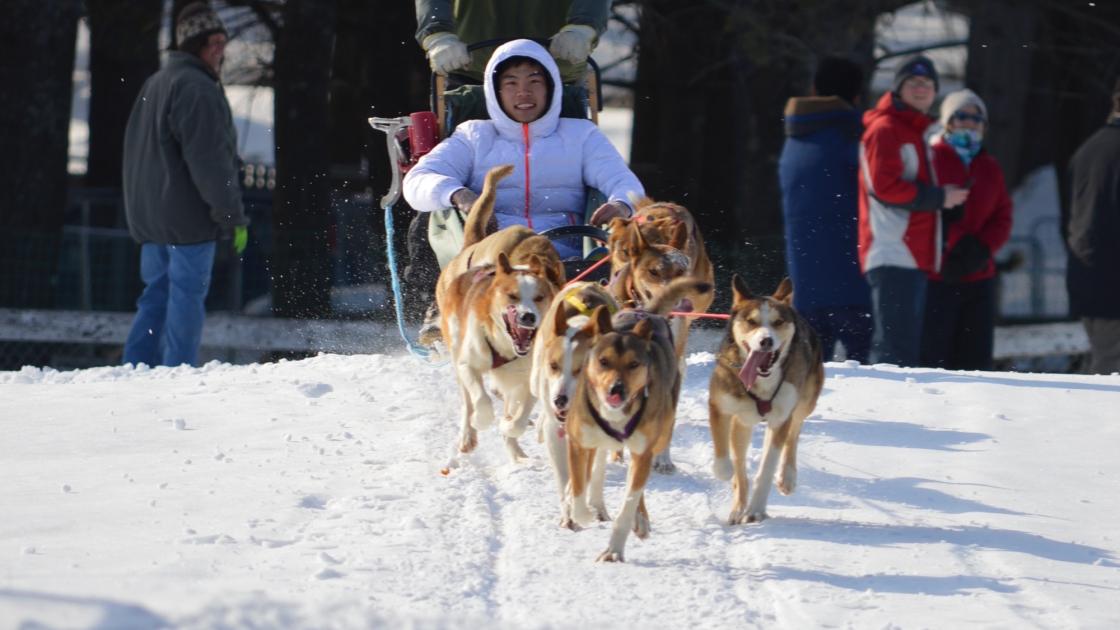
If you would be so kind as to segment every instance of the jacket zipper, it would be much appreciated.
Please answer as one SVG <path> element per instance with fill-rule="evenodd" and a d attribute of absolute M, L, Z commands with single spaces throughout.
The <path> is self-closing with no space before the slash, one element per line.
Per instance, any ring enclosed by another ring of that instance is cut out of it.
<path fill-rule="evenodd" d="M 532 219 L 530 213 L 530 198 L 531 194 L 530 183 L 530 161 L 529 157 L 530 147 L 529 123 L 522 123 L 523 135 L 525 147 L 524 155 L 525 173 L 525 208 L 524 212 L 528 228 L 533 229 Z"/>

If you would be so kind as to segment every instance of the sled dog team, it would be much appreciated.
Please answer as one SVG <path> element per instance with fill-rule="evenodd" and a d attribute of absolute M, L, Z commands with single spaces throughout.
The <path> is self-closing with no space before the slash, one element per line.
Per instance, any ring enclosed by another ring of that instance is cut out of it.
<path fill-rule="evenodd" d="M 477 446 L 478 432 L 498 423 L 508 453 L 514 461 L 526 457 L 517 440 L 525 432 L 536 400 L 542 401 L 537 430 L 554 468 L 560 499 L 560 526 L 574 529 L 592 522 L 611 520 L 602 494 L 607 456 L 629 450 L 626 494 L 601 561 L 621 561 L 630 531 L 645 539 L 651 528 L 643 491 L 651 469 L 669 473 L 675 468 L 668 454 L 682 380 L 690 318 L 672 313 L 707 312 L 714 299 L 713 269 L 694 219 L 682 205 L 636 200 L 634 217 L 612 219 L 608 246 L 612 279 L 607 287 L 594 282 L 566 283 L 564 267 L 552 242 L 528 228 L 514 225 L 488 235 L 484 234 L 493 214 L 497 182 L 512 173 L 512 166 L 499 166 L 487 172 L 483 190 L 466 217 L 463 248 L 441 273 L 436 291 L 442 333 L 464 403 L 457 449 L 465 454 Z M 805 418 L 812 412 L 823 385 L 822 350 L 814 332 L 792 308 L 793 287 L 787 278 L 772 296 L 753 293 L 739 276 L 733 277 L 731 314 L 710 382 L 709 417 L 715 456 L 713 472 L 720 480 L 732 479 L 733 496 L 730 524 L 764 520 L 771 483 L 786 495 L 795 490 L 797 441 Z M 752 495 L 747 475 L 747 450 L 754 425 L 766 424 L 763 452 Z M 495 410 L 483 377 L 501 402 L 501 412 Z"/>

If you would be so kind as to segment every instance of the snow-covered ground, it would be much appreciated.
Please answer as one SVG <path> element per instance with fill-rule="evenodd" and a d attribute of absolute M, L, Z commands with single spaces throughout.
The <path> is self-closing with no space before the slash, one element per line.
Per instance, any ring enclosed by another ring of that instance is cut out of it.
<path fill-rule="evenodd" d="M 800 487 L 791 497 L 772 496 L 769 521 L 728 527 L 729 486 L 712 478 L 705 399 L 714 338 L 697 334 L 672 446 L 678 474 L 652 477 L 646 492 L 654 530 L 647 541 L 629 540 L 625 565 L 595 564 L 609 537 L 605 523 L 576 533 L 559 528 L 554 483 L 542 446 L 525 436 L 529 463 L 510 464 L 494 432 L 483 433 L 479 450 L 441 476 L 453 452 L 459 402 L 449 368 L 403 355 L 325 355 L 302 361 L 238 367 L 214 363 L 199 369 L 100 368 L 66 373 L 28 368 L 0 376 L 0 627 L 41 628 L 346 628 L 589 627 L 1113 628 L 1120 624 L 1118 550 L 1120 376 L 966 373 L 828 364 L 826 390 L 802 437 Z M 618 510 L 625 468 L 611 464 L 607 479 L 607 506 Z"/>

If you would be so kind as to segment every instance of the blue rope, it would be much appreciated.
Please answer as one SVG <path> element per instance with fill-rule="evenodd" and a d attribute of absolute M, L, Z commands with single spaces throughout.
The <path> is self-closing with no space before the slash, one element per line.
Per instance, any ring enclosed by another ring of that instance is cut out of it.
<path fill-rule="evenodd" d="M 391 278 L 391 286 L 394 298 L 397 324 L 400 335 L 406 344 L 407 348 L 412 355 L 422 358 L 430 358 L 431 350 L 410 339 L 406 332 L 404 319 L 402 290 L 396 262 L 396 256 L 394 244 L 394 227 L 392 209 L 394 204 L 390 203 L 383 208 L 386 234 L 386 245 L 387 265 L 389 269 Z"/>

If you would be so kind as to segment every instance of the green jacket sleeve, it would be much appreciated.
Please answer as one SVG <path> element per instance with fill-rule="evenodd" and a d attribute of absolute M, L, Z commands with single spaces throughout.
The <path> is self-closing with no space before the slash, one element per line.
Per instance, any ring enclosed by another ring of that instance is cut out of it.
<path fill-rule="evenodd" d="M 609 16 L 610 0 L 572 0 L 567 19 L 567 23 L 591 26 L 601 35 L 606 29 Z"/>
<path fill-rule="evenodd" d="M 434 33 L 443 32 L 455 32 L 455 26 L 453 13 L 452 0 L 415 0 L 415 9 L 417 21 L 417 30 L 415 36 L 418 43 L 422 45 L 424 38 Z"/>

